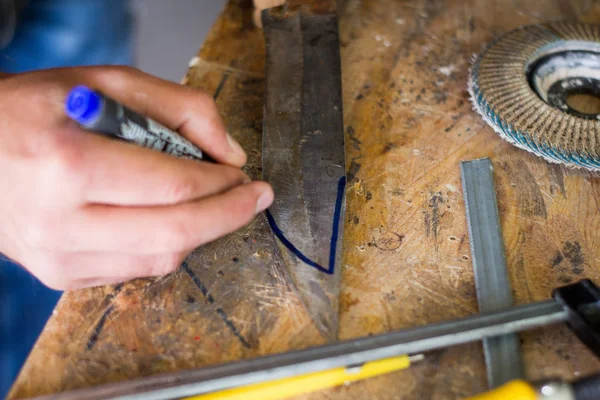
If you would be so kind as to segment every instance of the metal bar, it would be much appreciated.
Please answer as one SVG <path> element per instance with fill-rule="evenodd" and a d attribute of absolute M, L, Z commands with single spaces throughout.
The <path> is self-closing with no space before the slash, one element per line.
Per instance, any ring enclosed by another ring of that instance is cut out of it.
<path fill-rule="evenodd" d="M 481 313 L 500 311 L 512 307 L 513 303 L 511 288 L 506 263 L 493 176 L 493 167 L 489 158 L 461 162 L 461 171 L 465 204 L 479 309 Z M 515 333 L 496 337 L 484 338 L 483 344 L 489 388 L 494 388 L 512 380 L 522 378 L 524 374 L 523 363 L 521 357 L 519 339 Z"/>
<path fill-rule="evenodd" d="M 340 50 L 338 23 L 334 0 L 298 0 L 296 11 L 290 5 L 263 11 L 263 27 L 266 44 L 266 70 L 262 160 L 263 178 L 273 186 L 276 196 L 267 213 L 268 221 L 277 239 L 278 258 L 282 261 L 283 273 L 289 277 L 315 325 L 327 341 L 336 341 L 338 333 L 338 318 L 345 206 L 345 157 Z"/>
<path fill-rule="evenodd" d="M 413 354 L 481 340 L 488 337 L 497 336 L 526 330 L 564 321 L 567 317 L 567 311 L 553 299 L 487 314 L 480 314 L 452 321 L 403 330 L 296 351 L 250 359 L 192 370 L 160 375 L 93 388 L 37 398 L 42 399 L 69 400 L 73 399 L 84 400 L 114 398 L 124 400 L 142 399 L 147 400 L 158 400 L 178 398 L 216 391 L 283 378 L 361 364 L 371 361 L 403 354 Z"/>
<path fill-rule="evenodd" d="M 286 3 L 288 9 L 293 9 L 302 8 L 304 13 L 308 15 L 318 15 L 335 13 L 337 9 L 338 1 L 334 0 L 287 0 Z"/>

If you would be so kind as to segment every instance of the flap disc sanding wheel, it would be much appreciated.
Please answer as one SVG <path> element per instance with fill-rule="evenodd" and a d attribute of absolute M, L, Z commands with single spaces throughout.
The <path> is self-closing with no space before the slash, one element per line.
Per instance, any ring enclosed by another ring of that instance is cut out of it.
<path fill-rule="evenodd" d="M 475 59 L 469 81 L 469 91 L 475 108 L 500 136 L 518 147 L 538 155 L 549 161 L 592 170 L 600 170 L 600 26 L 585 24 L 559 22 L 542 25 L 525 26 L 501 36 L 491 44 Z"/>

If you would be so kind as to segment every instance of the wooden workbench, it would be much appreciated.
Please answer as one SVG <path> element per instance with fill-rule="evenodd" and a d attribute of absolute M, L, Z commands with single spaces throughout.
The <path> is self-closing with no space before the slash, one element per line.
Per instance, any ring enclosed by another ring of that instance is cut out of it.
<path fill-rule="evenodd" d="M 387 0 L 347 0 L 341 19 L 344 106 L 348 178 L 340 337 L 351 338 L 470 315 L 477 311 L 459 168 L 459 161 L 490 156 L 493 162 L 508 266 L 517 304 L 546 299 L 554 287 L 586 277 L 600 282 L 600 180 L 597 175 L 549 164 L 502 141 L 471 108 L 465 86 L 471 57 L 496 35 L 520 25 L 565 17 L 600 23 L 600 6 L 597 1 L 582 14 L 568 2 L 529 0 L 425 0 L 406 2 Z M 13 388 L 12 398 L 40 395 L 315 345 L 322 342 L 278 261 L 273 238 L 263 215 L 242 230 L 196 251 L 179 271 L 162 279 L 140 280 L 122 285 L 67 293 L 62 299 Z M 186 84 L 213 92 L 228 128 L 249 152 L 248 174 L 259 177 L 264 75 L 263 33 L 253 27 L 251 2 L 232 1 L 215 25 L 185 79 Z M 431 353 L 424 362 L 408 370 L 304 397 L 314 399 L 453 399 L 486 389 L 481 345 L 477 343 Z M 527 374 L 532 379 L 557 375 L 568 379 L 600 370 L 600 362 L 562 325 L 521 334 Z"/>

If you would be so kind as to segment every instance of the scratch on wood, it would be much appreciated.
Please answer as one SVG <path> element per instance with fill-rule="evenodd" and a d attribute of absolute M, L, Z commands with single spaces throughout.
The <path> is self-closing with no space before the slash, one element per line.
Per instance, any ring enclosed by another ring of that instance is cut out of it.
<path fill-rule="evenodd" d="M 88 340 L 86 346 L 87 350 L 91 350 L 94 346 L 98 340 L 99 336 L 103 329 L 107 319 L 109 315 L 114 309 L 114 304 L 111 304 L 116 295 L 120 292 L 123 287 L 123 283 L 114 286 L 114 291 L 106 296 L 103 302 L 108 304 L 105 309 Z"/>
<path fill-rule="evenodd" d="M 562 171 L 561 166 L 553 164 L 547 163 L 548 170 L 550 183 L 550 194 L 554 195 L 555 188 L 558 188 L 563 197 L 566 198 L 566 192 L 565 188 L 563 172 Z"/>
<path fill-rule="evenodd" d="M 157 288 L 159 285 L 163 285 L 174 279 L 178 276 L 179 272 L 179 270 L 178 270 L 174 272 L 173 273 L 162 276 L 152 278 L 148 278 L 148 283 L 144 286 L 143 287 L 143 292 L 146 293 Z"/>
<path fill-rule="evenodd" d="M 466 235 L 462 235 L 460 241 L 459 240 L 459 245 L 457 250 L 457 254 L 459 253 L 462 248 L 462 247 L 465 242 Z"/>
<path fill-rule="evenodd" d="M 213 99 L 216 101 L 218 98 L 224 86 L 230 75 L 229 73 L 225 73 L 222 78 L 217 87 L 213 96 Z"/>
<path fill-rule="evenodd" d="M 222 320 L 228 327 L 230 330 L 243 346 L 247 348 L 251 348 L 250 344 L 243 336 L 239 331 L 233 322 L 221 307 L 217 307 L 216 312 Z M 185 271 L 190 277 L 194 283 L 200 290 L 210 304 L 214 304 L 215 300 L 214 299 L 206 287 L 194 272 L 190 269 L 188 264 L 185 262 L 181 265 L 181 269 Z"/>
<path fill-rule="evenodd" d="M 439 223 L 440 217 L 439 204 L 444 202 L 441 192 L 437 192 L 432 195 L 429 200 L 429 206 L 432 210 L 431 213 L 431 217 L 429 226 L 427 229 L 427 236 L 429 236 L 429 229 L 433 234 L 433 235 L 437 240 L 439 232 Z M 430 214 L 426 214 L 427 218 Z"/>
<path fill-rule="evenodd" d="M 216 311 L 223 321 L 230 329 L 234 335 L 238 338 L 242 345 L 247 348 L 251 348 L 250 344 L 245 339 L 234 324 L 221 307 L 218 307 Z"/>
<path fill-rule="evenodd" d="M 547 212 L 543 196 L 535 179 L 527 165 L 523 160 L 519 160 L 513 169 L 508 163 L 501 163 L 502 167 L 506 172 L 515 188 L 520 213 L 524 216 L 533 216 L 547 218 Z"/>
<path fill-rule="evenodd" d="M 114 309 L 114 304 L 108 307 L 105 311 L 96 325 L 92 333 L 87 342 L 86 346 L 87 350 L 91 350 L 97 342 L 100 334 L 102 331 L 107 319 L 109 315 Z"/>
<path fill-rule="evenodd" d="M 525 266 L 525 261 L 522 253 L 519 253 L 519 258 L 515 261 L 514 266 L 514 270 L 517 278 L 516 282 L 524 285 L 529 300 L 533 301 L 534 297 L 531 290 L 529 286 L 529 279 L 527 273 L 527 269 Z"/>
<path fill-rule="evenodd" d="M 430 289 L 430 288 L 422 284 L 415 279 L 409 279 L 408 284 L 415 290 L 425 296 L 429 297 L 434 302 L 443 306 L 449 304 L 451 304 L 457 308 L 459 308 L 467 313 L 472 313 L 474 312 L 473 308 L 456 298 L 452 299 L 450 298 L 440 291 Z"/>

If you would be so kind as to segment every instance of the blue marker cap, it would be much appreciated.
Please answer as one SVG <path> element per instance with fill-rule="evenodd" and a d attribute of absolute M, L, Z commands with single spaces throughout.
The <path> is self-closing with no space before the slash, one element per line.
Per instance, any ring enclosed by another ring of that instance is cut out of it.
<path fill-rule="evenodd" d="M 100 116 L 102 107 L 102 99 L 100 95 L 91 89 L 85 86 L 77 86 L 71 90 L 71 91 L 67 97 L 65 105 L 65 111 L 68 117 L 85 126 L 95 121 Z"/>

